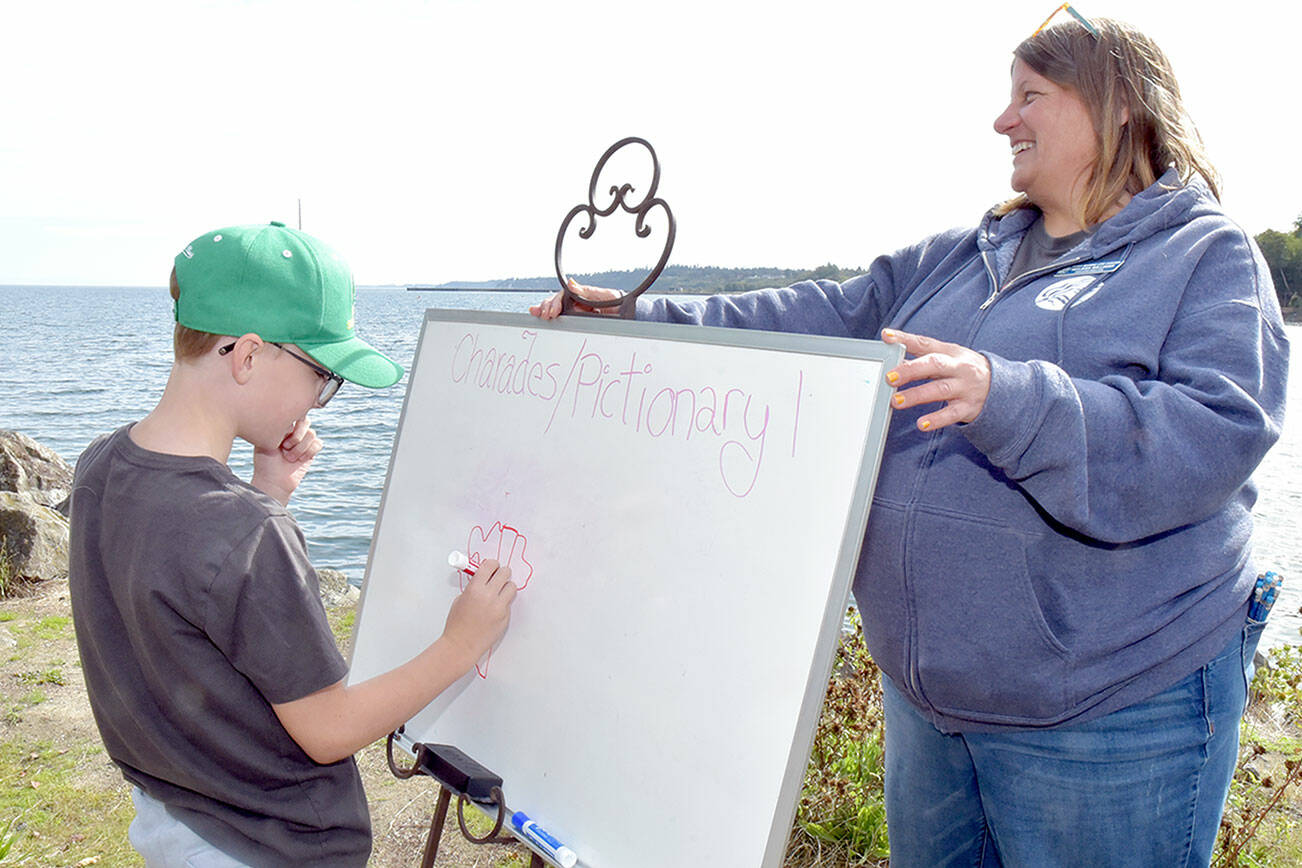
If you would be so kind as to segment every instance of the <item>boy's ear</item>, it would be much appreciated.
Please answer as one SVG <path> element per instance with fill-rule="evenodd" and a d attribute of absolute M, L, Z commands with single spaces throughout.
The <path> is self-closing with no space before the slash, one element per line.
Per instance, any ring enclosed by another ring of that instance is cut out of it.
<path fill-rule="evenodd" d="M 265 344 L 256 333 L 247 333 L 236 340 L 234 347 L 227 356 L 232 376 L 240 386 L 246 384 L 252 377 L 257 352 Z"/>

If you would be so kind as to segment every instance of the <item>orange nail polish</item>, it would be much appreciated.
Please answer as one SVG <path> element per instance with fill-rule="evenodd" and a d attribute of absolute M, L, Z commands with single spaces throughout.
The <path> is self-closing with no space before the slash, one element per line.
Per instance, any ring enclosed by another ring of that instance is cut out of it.
<path fill-rule="evenodd" d="M 893 403 L 897 406 L 902 406 L 904 402 L 903 396 L 898 394 L 893 397 Z"/>
<path fill-rule="evenodd" d="M 930 422 L 926 420 L 922 420 L 924 421 L 919 422 L 919 428 L 923 430 L 929 430 L 931 426 Z"/>
<path fill-rule="evenodd" d="M 899 380 L 899 376 L 896 372 L 892 371 L 887 374 L 886 377 L 888 383 L 893 385 Z"/>

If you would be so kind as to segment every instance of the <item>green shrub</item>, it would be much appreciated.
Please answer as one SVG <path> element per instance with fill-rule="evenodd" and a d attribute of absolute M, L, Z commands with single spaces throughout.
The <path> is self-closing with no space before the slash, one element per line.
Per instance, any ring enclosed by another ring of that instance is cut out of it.
<path fill-rule="evenodd" d="M 1241 728 L 1240 752 L 1211 864 L 1220 868 L 1260 868 L 1302 865 L 1302 840 L 1296 823 L 1298 784 L 1302 777 L 1302 654 L 1301 648 L 1290 646 L 1270 650 L 1267 665 L 1258 670 L 1252 684 L 1253 703 Z"/>
<path fill-rule="evenodd" d="M 8 597 L 12 594 L 16 584 L 16 578 L 14 574 L 13 561 L 6 543 L 0 540 L 0 599 Z"/>
<path fill-rule="evenodd" d="M 858 611 L 851 607 L 847 616 L 854 628 L 841 634 L 833 676 L 829 681 L 787 855 L 787 866 L 883 864 L 889 853 L 883 794 L 884 740 L 880 672 L 865 648 Z"/>

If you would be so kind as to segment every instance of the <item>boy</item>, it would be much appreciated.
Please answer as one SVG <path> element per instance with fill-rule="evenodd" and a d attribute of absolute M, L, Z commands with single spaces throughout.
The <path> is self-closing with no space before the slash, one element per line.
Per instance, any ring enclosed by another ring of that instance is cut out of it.
<path fill-rule="evenodd" d="M 198 238 L 176 258 L 170 287 L 175 306 L 174 362 L 164 393 L 149 415 L 91 443 L 77 463 L 71 510 L 70 586 L 76 631 L 92 709 L 109 754 L 132 784 L 137 813 L 128 835 L 149 866 L 365 866 L 371 845 L 368 809 L 352 753 L 403 723 L 471 668 L 505 630 L 514 593 L 509 569 L 487 560 L 451 608 L 442 636 L 411 662 L 361 684 L 345 686 L 346 665 L 335 647 L 300 530 L 284 507 L 321 447 L 306 414 L 326 404 L 344 380 L 375 389 L 396 384 L 403 369 L 354 335 L 352 275 L 336 254 L 312 236 L 276 224 L 224 228 Z M 237 479 L 225 464 L 236 436 L 255 446 L 251 484 Z"/>

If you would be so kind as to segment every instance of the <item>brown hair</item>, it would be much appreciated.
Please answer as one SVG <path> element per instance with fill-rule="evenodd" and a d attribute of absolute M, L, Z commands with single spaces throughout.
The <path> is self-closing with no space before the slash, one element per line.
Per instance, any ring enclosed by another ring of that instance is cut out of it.
<path fill-rule="evenodd" d="M 1107 18 L 1092 18 L 1098 37 L 1076 22 L 1064 22 L 1044 30 L 1022 42 L 1015 50 L 1015 57 L 1047 79 L 1076 93 L 1090 110 L 1099 154 L 1089 174 L 1076 217 L 1087 227 L 1101 221 L 1123 194 L 1135 195 L 1150 186 L 1170 167 L 1175 167 L 1183 185 L 1199 174 L 1219 199 L 1219 177 L 1204 151 L 1202 141 L 1184 106 L 1177 81 L 1165 55 L 1151 39 L 1130 26 Z M 997 207 L 999 216 L 1032 204 L 1023 193 Z"/>
<path fill-rule="evenodd" d="M 213 349 L 223 336 L 191 329 L 177 322 L 174 327 L 173 343 L 174 359 L 178 361 L 189 361 L 202 357 Z M 169 281 L 169 292 L 174 302 L 179 300 L 180 291 L 175 268 L 173 268 Z"/>

